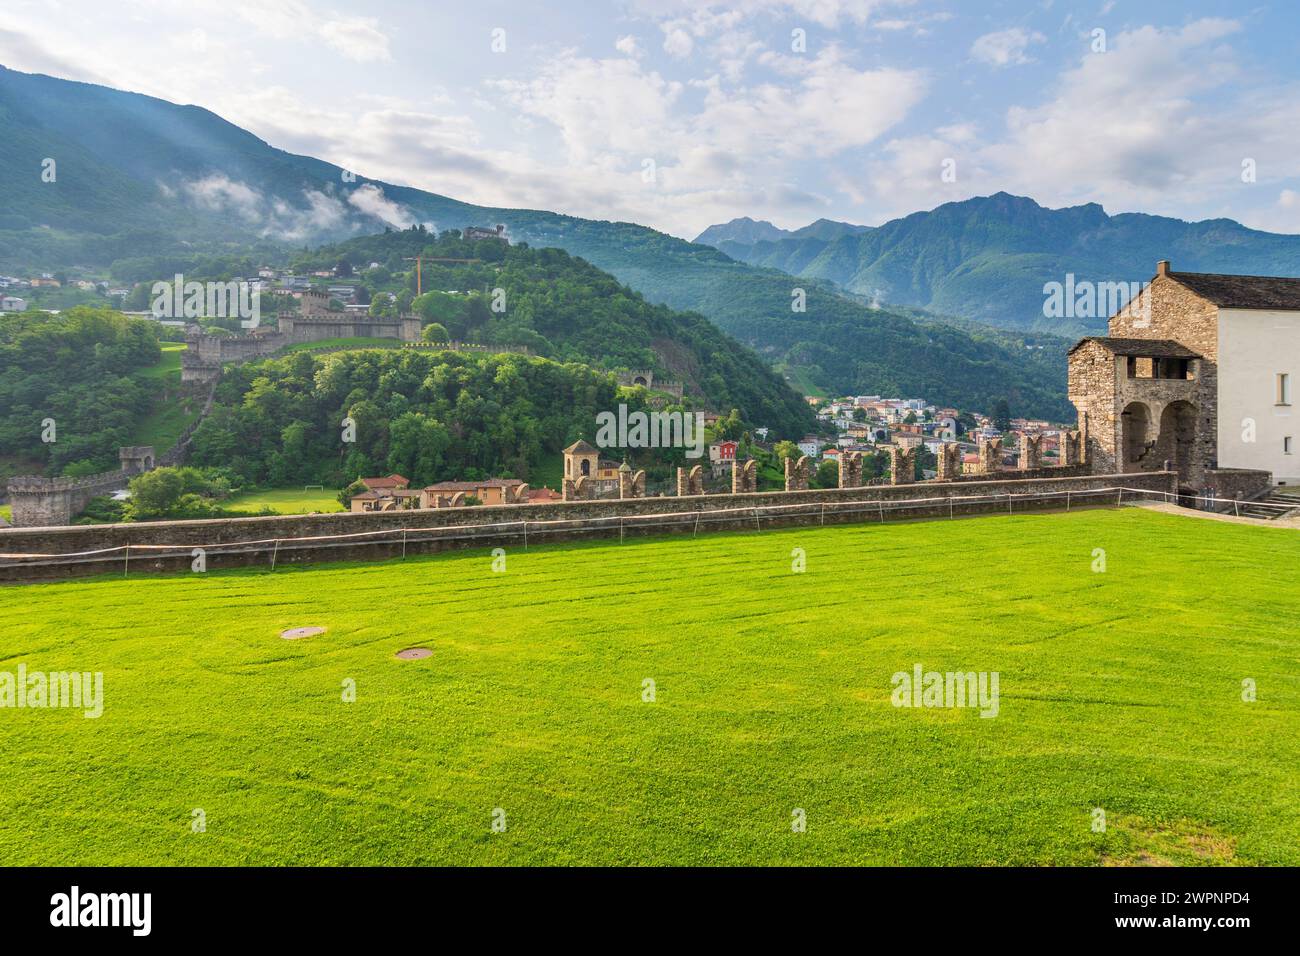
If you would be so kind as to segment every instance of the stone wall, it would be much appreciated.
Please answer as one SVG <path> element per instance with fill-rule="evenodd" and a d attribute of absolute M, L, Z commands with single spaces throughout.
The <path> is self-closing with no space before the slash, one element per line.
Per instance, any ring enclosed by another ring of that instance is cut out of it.
<path fill-rule="evenodd" d="M 1043 439 L 1042 435 L 1021 434 L 1018 462 L 1020 470 L 1034 470 L 1042 467 L 1042 451 Z"/>
<path fill-rule="evenodd" d="M 1002 470 L 1002 461 L 1004 441 L 1001 437 L 996 438 L 981 438 L 977 445 L 979 461 L 979 473 L 986 475 L 994 475 Z"/>
<path fill-rule="evenodd" d="M 1248 469 L 1208 469 L 1205 474 L 1206 479 L 1204 493 L 1217 498 L 1233 500 L 1250 500 L 1268 492 L 1272 487 L 1272 474 L 1267 471 Z"/>
<path fill-rule="evenodd" d="M 744 461 L 737 461 L 733 463 L 732 478 L 732 494 L 739 494 L 757 492 L 757 461 L 753 459 L 748 459 Z"/>
<path fill-rule="evenodd" d="M 784 485 L 786 492 L 808 490 L 810 466 L 810 460 L 808 456 L 800 456 L 797 460 L 790 457 L 784 459 Z"/>
<path fill-rule="evenodd" d="M 961 472 L 962 451 L 960 446 L 954 443 L 945 443 L 939 447 L 937 456 L 936 481 L 948 481 L 957 478 Z"/>
<path fill-rule="evenodd" d="M 897 446 L 890 446 L 890 482 L 894 485 L 908 484 L 915 481 L 917 447 L 905 449 Z"/>
<path fill-rule="evenodd" d="M 78 558 L 0 559 L 0 581 L 51 579 L 113 571 L 190 571 L 194 548 L 205 548 L 208 570 L 233 567 L 338 560 L 371 560 L 464 547 L 525 547 L 554 541 L 806 525 L 865 522 L 1062 508 L 1070 492 L 1073 506 L 1115 503 L 1119 495 L 1087 496 L 1090 491 L 1121 486 L 1174 493 L 1174 474 L 1146 472 L 1134 475 L 878 485 L 855 488 L 701 496 L 686 500 L 670 497 L 406 511 L 247 518 L 30 529 L 0 529 L 0 554 L 57 555 L 129 546 L 142 549 Z M 143 550 L 144 545 L 167 545 L 165 552 Z M 564 521 L 558 528 L 534 522 Z M 438 536 L 455 533 L 457 540 Z"/>
<path fill-rule="evenodd" d="M 8 490 L 12 512 L 12 524 L 21 528 L 67 525 L 75 515 L 83 510 L 92 498 L 125 489 L 130 478 L 154 467 L 154 450 L 152 446 L 132 446 L 119 449 L 120 470 L 81 477 L 60 477 L 16 476 L 9 479 Z"/>
<path fill-rule="evenodd" d="M 409 344 L 418 342 L 421 331 L 421 321 L 417 316 L 408 315 L 397 318 L 337 313 L 316 313 L 307 314 L 279 313 L 276 332 L 265 331 L 259 334 L 225 336 L 205 334 L 192 334 L 187 337 L 187 348 L 182 354 L 182 382 L 210 381 L 219 378 L 223 364 L 235 364 L 271 356 L 288 346 L 340 338 L 390 338 Z"/>

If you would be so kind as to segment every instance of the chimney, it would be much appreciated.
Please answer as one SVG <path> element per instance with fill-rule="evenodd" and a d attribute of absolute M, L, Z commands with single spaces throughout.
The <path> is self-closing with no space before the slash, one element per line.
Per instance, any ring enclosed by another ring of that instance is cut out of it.
<path fill-rule="evenodd" d="M 1170 271 L 1170 261 L 1166 259 L 1158 261 L 1157 266 L 1157 276 L 1167 276 Z"/>

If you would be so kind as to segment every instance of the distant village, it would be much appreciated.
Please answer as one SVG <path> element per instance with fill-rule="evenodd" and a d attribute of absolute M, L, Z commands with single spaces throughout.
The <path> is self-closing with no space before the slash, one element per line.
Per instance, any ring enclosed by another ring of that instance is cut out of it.
<path fill-rule="evenodd" d="M 337 267 L 302 273 L 262 265 L 255 276 L 233 276 L 229 281 L 247 284 L 251 294 L 267 294 L 295 298 L 307 291 L 323 292 L 344 311 L 365 314 L 370 308 L 370 299 L 362 284 L 345 281 L 353 274 L 341 275 Z M 119 309 L 136 290 L 131 286 L 119 285 L 95 277 L 72 278 L 65 272 L 43 272 L 27 278 L 0 275 L 0 312 L 21 312 L 38 307 L 33 300 L 44 293 L 72 289 L 108 300 L 107 304 Z M 495 240 L 508 245 L 510 240 L 504 224 L 491 228 L 468 226 L 461 230 L 462 238 L 471 242 Z M 356 269 L 358 274 L 384 267 L 379 261 Z M 127 315 L 154 317 L 149 311 L 124 310 Z M 393 302 L 397 297 L 392 293 L 379 293 Z M 164 324 L 184 325 L 184 321 L 169 321 Z"/>
<path fill-rule="evenodd" d="M 958 447 L 962 471 L 971 474 L 1021 467 L 1026 436 L 1032 439 L 1035 457 L 1044 468 L 1060 464 L 1063 427 L 1044 420 L 1010 419 L 1005 430 L 998 427 L 991 416 L 935 406 L 919 398 L 904 399 L 867 395 L 831 400 L 806 396 L 825 428 L 825 434 L 807 435 L 793 443 L 815 470 L 821 464 L 839 467 L 841 456 L 888 454 L 894 448 L 916 456 L 923 448 L 932 458 L 921 456 L 937 467 L 921 467 L 922 479 L 938 478 L 937 460 L 948 446 Z M 585 486 L 577 496 L 592 499 L 628 497 L 634 473 L 627 462 L 606 457 L 601 450 L 581 440 L 563 450 L 565 494 L 548 487 L 533 488 L 520 479 L 508 478 L 441 482 L 421 488 L 411 488 L 409 479 L 399 474 L 359 478 L 348 501 L 352 512 L 458 507 L 477 505 L 549 504 L 573 494 L 572 482 L 582 479 Z M 706 459 L 700 463 L 699 493 L 730 493 L 736 486 L 734 470 L 744 464 L 742 443 L 731 438 L 708 442 Z M 749 448 L 771 454 L 779 445 L 755 439 Z M 721 419 L 716 413 L 702 413 L 705 429 L 713 429 Z M 981 458 L 981 447 L 998 449 L 999 462 Z M 633 497 L 646 495 L 644 487 L 630 492 Z M 756 435 L 765 440 L 767 429 L 759 428 Z"/>
<path fill-rule="evenodd" d="M 817 409 L 818 418 L 834 427 L 838 437 L 832 440 L 816 436 L 806 436 L 798 442 L 800 451 L 814 461 L 837 462 L 841 454 L 848 452 L 872 453 L 896 447 L 906 450 L 922 448 L 937 457 L 945 445 L 957 445 L 961 451 L 961 460 L 965 470 L 974 470 L 980 463 L 979 446 L 982 441 L 1003 438 L 1004 465 L 1015 466 L 1022 435 L 1040 436 L 1040 454 L 1048 465 L 1059 458 L 1062 428 L 1048 421 L 1014 418 L 1007 420 L 1005 430 L 998 428 L 992 416 L 977 412 L 964 413 L 953 407 L 936 407 L 922 398 L 884 398 L 875 394 L 829 400 L 808 397 L 807 401 Z M 924 478 L 934 478 L 934 469 L 923 469 Z"/>

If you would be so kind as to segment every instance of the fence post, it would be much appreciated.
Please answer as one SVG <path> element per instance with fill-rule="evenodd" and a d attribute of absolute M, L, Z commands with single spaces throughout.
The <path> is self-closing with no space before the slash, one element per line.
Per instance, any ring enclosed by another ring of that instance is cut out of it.
<path fill-rule="evenodd" d="M 402 559 L 404 560 L 406 556 L 406 545 L 407 533 L 406 529 L 403 529 L 402 536 Z"/>
<path fill-rule="evenodd" d="M 270 570 L 274 572 L 276 560 L 278 553 L 278 546 L 280 542 L 280 539 L 276 539 L 274 545 L 270 566 Z"/>
<path fill-rule="evenodd" d="M 825 505 L 824 501 L 821 505 L 820 516 L 820 523 L 823 528 L 824 526 L 824 521 Z"/>
<path fill-rule="evenodd" d="M 129 561 L 130 547 L 128 543 L 125 548 L 124 571 L 124 577 L 126 577 L 128 573 L 129 567 Z"/>
<path fill-rule="evenodd" d="M 527 550 L 528 546 L 527 539 L 527 521 L 523 520 L 523 525 L 524 549 Z"/>
<path fill-rule="evenodd" d="M 761 531 L 761 526 L 759 518 L 759 511 L 757 507 L 753 509 L 756 531 Z"/>
<path fill-rule="evenodd" d="M 696 518 L 693 533 L 693 538 L 697 536 L 701 512 L 697 510 L 696 514 Z"/>

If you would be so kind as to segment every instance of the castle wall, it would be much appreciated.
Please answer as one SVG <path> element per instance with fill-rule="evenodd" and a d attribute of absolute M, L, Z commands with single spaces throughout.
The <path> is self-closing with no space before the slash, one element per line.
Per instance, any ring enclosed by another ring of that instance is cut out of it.
<path fill-rule="evenodd" d="M 63 554 L 131 545 L 132 551 L 80 558 L 0 559 L 0 581 L 53 579 L 112 571 L 190 571 L 193 547 L 203 547 L 209 570 L 243 566 L 267 567 L 274 549 L 277 563 L 378 559 L 469 547 L 524 547 L 524 522 L 564 521 L 558 530 L 535 525 L 528 530 L 528 544 L 693 532 L 697 522 L 666 518 L 663 524 L 618 519 L 700 512 L 699 530 L 714 531 L 923 518 L 1064 508 L 1066 491 L 1073 494 L 1072 507 L 1113 504 L 1121 497 L 1116 491 L 1089 498 L 1087 492 L 1122 487 L 1172 494 L 1177 489 L 1174 474 L 1144 473 L 1133 475 L 880 485 L 853 488 L 702 496 L 685 501 L 676 496 L 370 513 L 264 517 L 32 529 L 0 529 L 0 554 Z M 394 538 L 309 541 L 293 539 L 386 531 L 395 532 Z M 439 538 L 439 528 L 461 537 L 480 532 L 468 541 Z M 169 545 L 166 551 L 145 550 L 147 545 Z M 1050 500 L 1025 497 L 1053 494 Z M 898 504 L 913 499 L 929 499 L 920 503 Z M 505 522 L 509 527 L 481 527 Z"/>

